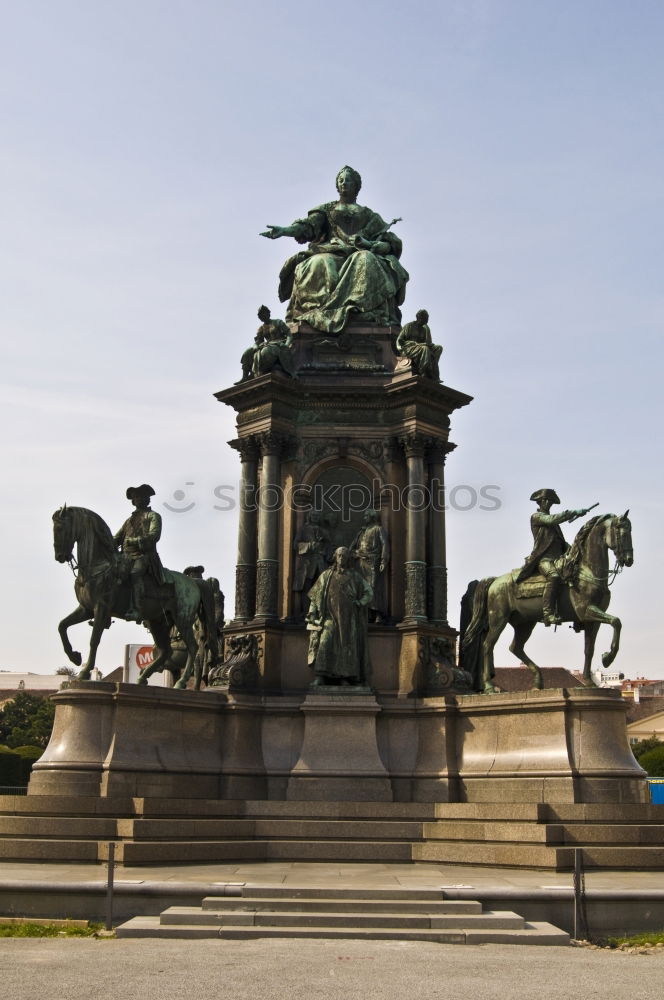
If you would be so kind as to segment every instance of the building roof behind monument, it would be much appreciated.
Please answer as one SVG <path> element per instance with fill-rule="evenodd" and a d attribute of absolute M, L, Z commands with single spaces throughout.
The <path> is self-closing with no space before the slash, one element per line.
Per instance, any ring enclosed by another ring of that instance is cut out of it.
<path fill-rule="evenodd" d="M 124 677 L 124 668 L 121 666 L 115 668 L 103 677 L 104 682 L 122 682 Z"/>
<path fill-rule="evenodd" d="M 640 702 L 628 702 L 627 715 L 627 720 L 628 724 L 638 721 L 641 721 L 651 716 L 664 712 L 664 696 L 657 696 L 648 698 Z"/>

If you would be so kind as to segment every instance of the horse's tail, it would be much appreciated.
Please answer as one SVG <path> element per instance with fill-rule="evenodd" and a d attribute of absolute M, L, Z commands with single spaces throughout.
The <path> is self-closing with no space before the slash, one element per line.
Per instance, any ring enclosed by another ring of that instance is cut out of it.
<path fill-rule="evenodd" d="M 468 586 L 461 603 L 461 613 L 459 651 L 459 667 L 472 675 L 475 689 L 479 690 L 482 670 L 482 644 L 488 629 L 488 616 L 487 601 L 489 588 L 496 578 L 486 578 L 480 581 L 472 581 Z"/>
<path fill-rule="evenodd" d="M 198 581 L 199 585 L 200 600 L 199 617 L 203 625 L 205 636 L 205 644 L 208 655 L 204 672 L 206 672 L 218 663 L 218 639 L 214 596 L 212 590 L 207 581 Z"/>
<path fill-rule="evenodd" d="M 478 582 L 474 581 L 470 584 L 468 589 L 473 591 L 467 595 L 472 599 L 472 614 L 471 619 L 461 638 L 462 647 L 467 647 L 488 630 L 487 596 L 489 588 L 496 578 L 485 578 Z"/>

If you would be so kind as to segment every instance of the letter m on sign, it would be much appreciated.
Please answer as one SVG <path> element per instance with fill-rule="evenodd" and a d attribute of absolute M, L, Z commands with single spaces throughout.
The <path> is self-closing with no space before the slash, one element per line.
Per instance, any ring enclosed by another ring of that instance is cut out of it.
<path fill-rule="evenodd" d="M 139 667 L 142 668 L 153 662 L 153 647 L 149 646 L 145 646 L 138 650 L 136 657 L 136 661 Z"/>

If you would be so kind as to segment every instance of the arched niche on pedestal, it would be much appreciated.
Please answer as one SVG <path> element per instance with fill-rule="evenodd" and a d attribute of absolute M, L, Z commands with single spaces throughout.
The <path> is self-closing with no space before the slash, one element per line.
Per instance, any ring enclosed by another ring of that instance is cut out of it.
<path fill-rule="evenodd" d="M 364 512 L 371 507 L 381 512 L 381 492 L 384 488 L 384 479 L 380 471 L 368 462 L 355 456 L 337 457 L 320 460 L 310 466 L 301 478 L 298 490 L 294 491 L 294 501 L 290 519 L 291 525 L 290 551 L 292 560 L 290 573 L 292 602 L 292 582 L 294 578 L 297 540 L 302 533 L 309 510 L 314 510 L 322 514 L 322 523 L 330 536 L 328 555 L 330 559 L 336 547 L 351 545 L 362 526 Z"/>

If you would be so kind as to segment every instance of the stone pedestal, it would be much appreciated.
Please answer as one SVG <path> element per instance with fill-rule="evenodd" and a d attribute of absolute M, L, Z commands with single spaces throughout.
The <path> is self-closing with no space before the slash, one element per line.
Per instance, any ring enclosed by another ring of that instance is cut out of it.
<path fill-rule="evenodd" d="M 260 744 L 260 705 L 230 698 L 222 691 L 193 692 L 121 683 L 74 682 L 56 694 L 56 716 L 50 744 L 33 769 L 29 790 L 31 795 L 88 796 L 110 797 L 125 796 L 204 798 L 262 797 L 266 789 Z"/>
<path fill-rule="evenodd" d="M 533 690 L 517 694 L 473 695 L 459 698 L 456 729 L 457 765 L 462 784 L 461 800 L 475 802 L 616 802 L 635 803 L 649 801 L 643 773 L 635 760 L 627 740 L 625 718 L 626 706 L 619 693 L 602 689 L 571 688 L 560 690 Z"/>
<path fill-rule="evenodd" d="M 323 563 L 339 545 L 353 547 L 367 510 L 376 509 L 390 549 L 380 583 L 379 629 L 372 630 L 372 646 L 380 646 L 370 684 L 378 694 L 427 695 L 456 685 L 431 682 L 436 660 L 424 647 L 431 637 L 455 643 L 456 633 L 447 622 L 444 492 L 445 456 L 455 447 L 449 439 L 451 414 L 470 403 L 471 397 L 442 383 L 414 375 L 409 366 L 398 366 L 394 348 L 398 329 L 351 321 L 340 336 L 327 335 L 302 324 L 292 327 L 295 379 L 278 370 L 240 382 L 215 394 L 217 399 L 237 411 L 237 439 L 231 443 L 242 459 L 242 486 L 236 581 L 236 612 L 226 636 L 250 635 L 257 650 L 254 665 L 247 663 L 245 690 L 270 694 L 306 690 L 308 683 L 302 590 L 293 591 L 304 554 L 298 548 L 312 510 L 327 533 Z"/>
<path fill-rule="evenodd" d="M 292 771 L 287 790 L 287 800 L 366 801 L 392 801 L 393 796 L 390 779 L 378 752 L 376 733 L 376 717 L 381 709 L 370 689 L 361 689 L 351 693 L 341 693 L 338 688 L 321 688 L 307 696 L 301 707 L 305 717 L 304 735 L 300 756 Z"/>
<path fill-rule="evenodd" d="M 370 689 L 318 688 L 304 695 L 227 694 L 216 690 L 197 692 L 124 684 L 75 682 L 55 695 L 56 713 L 52 738 L 42 758 L 34 766 L 28 795 L 120 797 L 139 796 L 192 799 L 258 799 L 499 803 L 640 803 L 649 801 L 645 776 L 632 755 L 626 736 L 625 703 L 618 692 L 595 689 L 560 689 L 508 694 L 422 698 L 375 695 Z"/>

